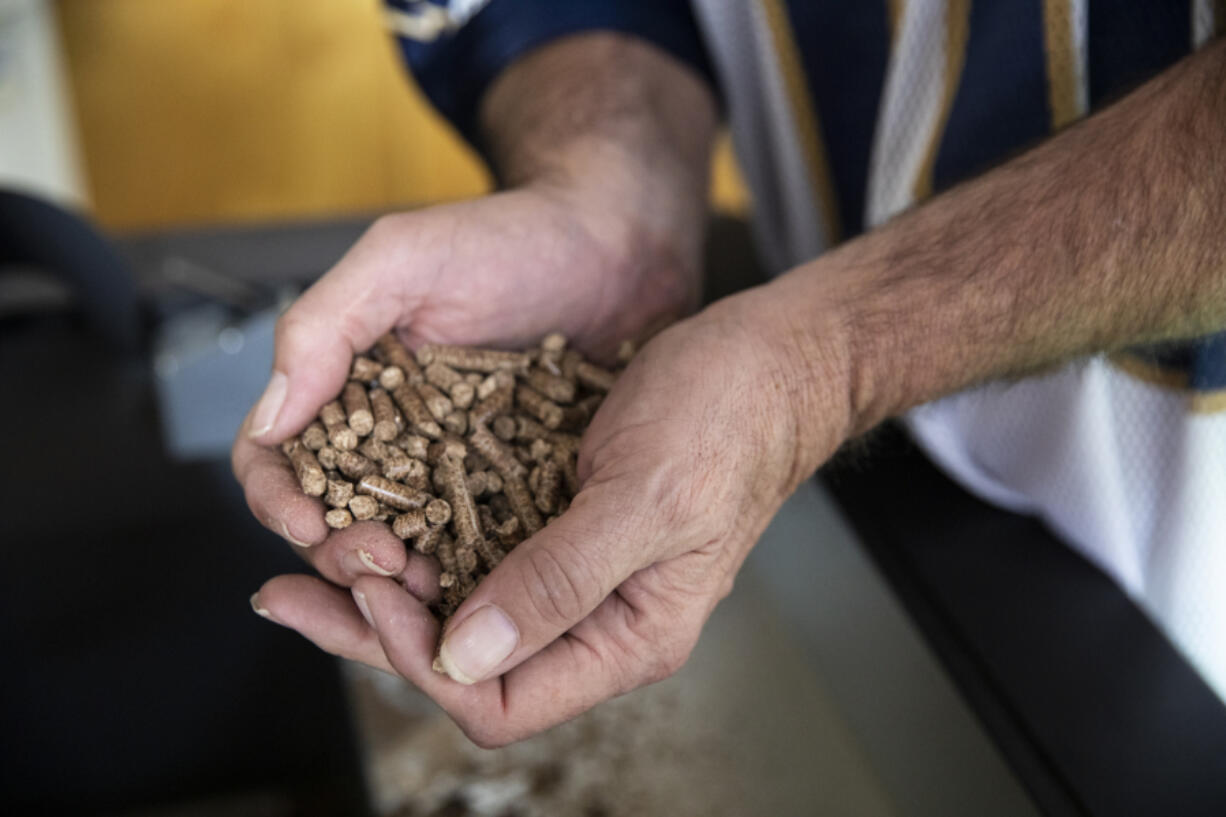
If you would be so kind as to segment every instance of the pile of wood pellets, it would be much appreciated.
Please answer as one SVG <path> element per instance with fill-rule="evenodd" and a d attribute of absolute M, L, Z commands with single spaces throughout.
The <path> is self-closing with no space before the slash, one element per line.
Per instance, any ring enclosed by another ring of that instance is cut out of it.
<path fill-rule="evenodd" d="M 444 621 L 511 549 L 563 512 L 579 489 L 576 462 L 580 437 L 617 375 L 582 358 L 559 333 L 546 336 L 537 348 L 519 352 L 425 344 L 413 355 L 389 332 L 367 354 L 356 356 L 340 397 L 322 407 L 317 420 L 282 446 L 306 494 L 324 499 L 327 525 L 340 530 L 361 519 L 389 523 L 393 532 L 422 554 L 433 554 L 439 559 L 441 598 L 435 611 Z M 634 350 L 625 344 L 618 357 L 626 361 Z"/>

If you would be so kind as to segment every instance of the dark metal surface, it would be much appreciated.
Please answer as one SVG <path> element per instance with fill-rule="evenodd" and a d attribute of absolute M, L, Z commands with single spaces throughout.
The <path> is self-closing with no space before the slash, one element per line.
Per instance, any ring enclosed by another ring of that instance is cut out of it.
<path fill-rule="evenodd" d="M 826 470 L 823 479 L 970 703 L 1046 814 L 1100 817 L 1167 815 L 1218 817 L 1226 812 L 1226 708 L 1155 626 L 1111 580 L 1063 544 L 1036 520 L 1011 514 L 979 502 L 946 478 L 917 451 L 898 428 L 879 433 L 864 453 Z"/>
<path fill-rule="evenodd" d="M 0 406 L 5 456 L 0 502 L 5 523 L 0 578 L 0 747 L 0 799 L 7 813 L 95 813 L 99 810 L 253 789 L 278 791 L 303 814 L 362 813 L 361 780 L 336 663 L 300 637 L 254 616 L 246 598 L 273 574 L 305 569 L 285 544 L 259 527 L 247 511 L 226 463 L 176 465 L 161 453 L 147 364 L 118 358 L 70 320 L 45 319 L 0 327 L 0 372 L 10 388 Z"/>
<path fill-rule="evenodd" d="M 362 776 L 337 663 L 303 639 L 252 614 L 247 599 L 272 574 L 307 570 L 287 545 L 254 522 L 224 460 L 185 465 L 172 461 L 161 445 L 148 356 L 111 331 L 106 316 L 132 318 L 135 290 L 117 255 L 103 260 L 56 246 L 65 233 L 52 229 L 16 260 L 74 284 L 76 309 L 0 320 L 0 380 L 6 387 L 0 410 L 4 458 L 0 481 L 0 656 L 0 810 L 7 814 L 109 814 L 224 798 L 232 814 L 364 814 L 366 809 Z"/>

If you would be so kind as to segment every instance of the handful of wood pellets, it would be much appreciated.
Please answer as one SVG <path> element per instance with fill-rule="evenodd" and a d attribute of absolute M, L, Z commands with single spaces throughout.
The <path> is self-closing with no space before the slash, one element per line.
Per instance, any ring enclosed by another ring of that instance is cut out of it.
<path fill-rule="evenodd" d="M 356 356 L 342 395 L 322 408 L 316 421 L 282 446 L 306 494 L 324 498 L 327 525 L 340 530 L 361 519 L 389 522 L 393 532 L 422 554 L 436 554 L 442 569 L 438 581 L 443 593 L 435 611 L 444 621 L 511 549 L 565 510 L 579 488 L 576 467 L 580 437 L 617 375 L 582 358 L 559 333 L 546 336 L 538 348 L 520 352 L 425 344 L 413 355 L 390 333 L 381 337 L 369 354 Z M 618 357 L 627 360 L 634 350 L 625 344 Z"/>

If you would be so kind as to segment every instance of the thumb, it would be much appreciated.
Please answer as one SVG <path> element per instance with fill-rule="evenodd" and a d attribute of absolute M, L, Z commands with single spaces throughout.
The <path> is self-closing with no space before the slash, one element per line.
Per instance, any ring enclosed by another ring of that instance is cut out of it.
<path fill-rule="evenodd" d="M 394 298 L 376 297 L 381 290 L 375 279 L 382 277 L 382 269 L 362 262 L 366 258 L 354 258 L 357 247 L 348 256 L 302 295 L 279 319 L 276 327 L 273 371 L 264 392 L 251 413 L 247 435 L 261 444 L 274 444 L 301 430 L 313 419 L 323 404 L 334 398 L 341 390 L 349 373 L 353 355 L 367 349 L 402 317 L 398 312 L 400 301 Z"/>
<path fill-rule="evenodd" d="M 563 515 L 510 552 L 453 615 L 439 651 L 439 663 L 451 678 L 467 685 L 503 674 L 541 650 L 590 614 L 624 580 L 649 563 L 649 532 L 626 520 L 639 516 L 626 513 L 627 503 L 606 485 L 581 493 Z"/>

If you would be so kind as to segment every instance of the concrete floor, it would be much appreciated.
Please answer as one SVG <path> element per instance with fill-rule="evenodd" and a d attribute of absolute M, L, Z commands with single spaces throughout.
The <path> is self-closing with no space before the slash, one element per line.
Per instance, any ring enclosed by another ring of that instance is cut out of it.
<path fill-rule="evenodd" d="M 380 814 L 429 815 L 449 803 L 465 802 L 470 814 L 629 815 L 908 815 L 991 814 L 1000 817 L 1030 817 L 1037 814 L 914 631 L 820 488 L 809 482 L 785 505 L 748 561 L 734 591 L 716 611 L 689 663 L 674 678 L 611 702 L 543 736 L 497 751 L 476 750 L 426 699 L 384 675 L 354 671 L 352 684 L 366 749 L 373 800 Z"/>

